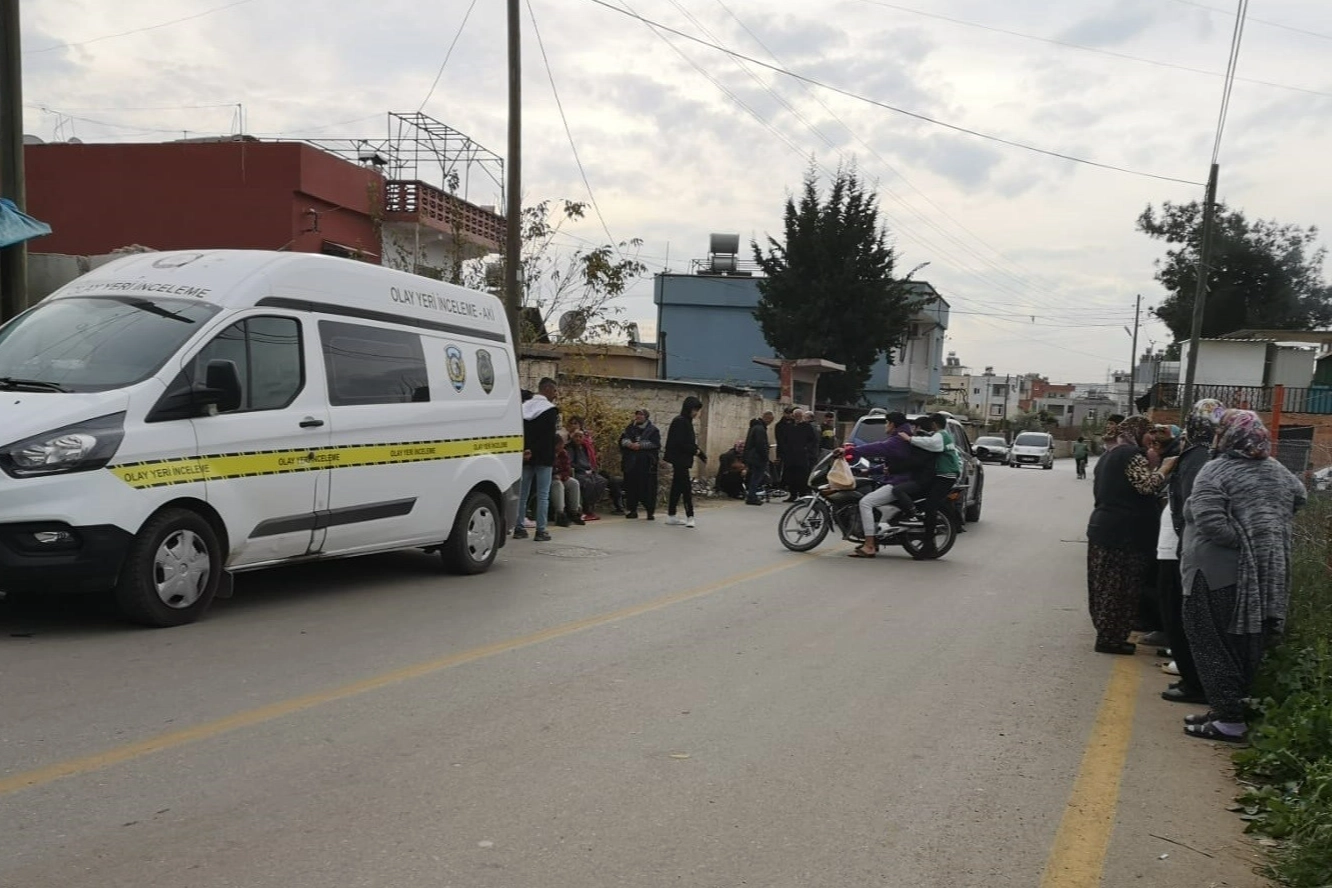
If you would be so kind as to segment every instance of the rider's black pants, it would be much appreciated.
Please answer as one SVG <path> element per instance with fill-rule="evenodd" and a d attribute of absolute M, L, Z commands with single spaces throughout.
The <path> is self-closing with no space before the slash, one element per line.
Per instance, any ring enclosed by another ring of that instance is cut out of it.
<path fill-rule="evenodd" d="M 937 516 L 940 510 L 951 508 L 947 498 L 949 493 L 957 483 L 957 476 L 934 476 L 925 494 L 923 508 L 924 513 L 923 521 L 927 537 L 932 537 L 937 521 Z M 956 520 L 950 516 L 946 516 L 946 520 Z"/>

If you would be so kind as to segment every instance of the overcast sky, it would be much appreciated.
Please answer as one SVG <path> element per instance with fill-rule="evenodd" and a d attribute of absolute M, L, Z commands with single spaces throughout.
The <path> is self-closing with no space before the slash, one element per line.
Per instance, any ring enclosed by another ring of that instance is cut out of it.
<path fill-rule="evenodd" d="M 709 232 L 738 232 L 744 241 L 779 234 L 782 205 L 811 160 L 830 170 L 850 161 L 876 186 L 902 271 L 929 261 L 916 277 L 933 282 L 955 309 L 947 347 L 977 371 L 990 364 L 1000 373 L 1040 372 L 1057 381 L 1094 381 L 1128 363 L 1134 296 L 1151 305 L 1164 296 L 1152 276 L 1161 245 L 1134 231 L 1134 219 L 1149 202 L 1200 200 L 1204 188 L 1138 174 L 1204 182 L 1210 162 L 1236 3 L 1223 0 L 618 0 L 611 4 L 864 98 L 1004 139 L 1133 171 L 1125 173 L 1070 162 L 961 133 L 750 65 L 586 0 L 530 0 L 573 138 L 606 225 L 615 239 L 643 238 L 642 255 L 652 269 L 682 271 L 706 253 Z M 249 132 L 265 137 L 384 137 L 387 111 L 425 111 L 502 155 L 506 145 L 505 3 L 478 0 L 441 75 L 441 66 L 473 0 L 350 2 L 346 0 L 24 0 L 26 130 L 42 137 L 133 142 L 236 131 L 239 102 Z M 1332 230 L 1332 179 L 1326 164 L 1332 122 L 1332 4 L 1324 0 L 1252 0 L 1221 155 L 1220 197 L 1251 215 Z M 528 200 L 588 197 L 554 99 L 524 0 L 524 192 Z M 639 282 L 625 302 L 627 320 L 652 320 L 651 278 Z M 569 234 L 602 243 L 602 226 L 592 216 Z M 1169 341 L 1163 324 L 1145 323 L 1141 343 Z M 498 201 L 495 189 L 477 188 L 469 197 L 480 204 Z"/>

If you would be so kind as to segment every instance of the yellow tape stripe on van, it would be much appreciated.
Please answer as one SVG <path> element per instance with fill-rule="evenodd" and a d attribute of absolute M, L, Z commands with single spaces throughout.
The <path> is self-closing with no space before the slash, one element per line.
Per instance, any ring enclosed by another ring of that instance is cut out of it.
<path fill-rule="evenodd" d="M 488 454 L 522 453 L 523 437 L 512 436 L 341 446 L 219 454 L 125 464 L 109 467 L 109 471 L 131 486 L 140 489 L 185 484 L 199 481 L 262 476 L 295 472 L 453 459 Z"/>

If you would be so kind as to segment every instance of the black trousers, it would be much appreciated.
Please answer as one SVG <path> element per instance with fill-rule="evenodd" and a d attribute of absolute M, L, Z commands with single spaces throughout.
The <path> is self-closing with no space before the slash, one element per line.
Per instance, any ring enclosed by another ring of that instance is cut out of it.
<path fill-rule="evenodd" d="M 689 473 L 689 466 L 684 466 L 673 466 L 673 471 L 668 503 L 668 515 L 675 516 L 681 497 L 683 499 L 686 517 L 694 517 L 694 510 L 691 479 Z"/>
<path fill-rule="evenodd" d="M 936 526 L 939 512 L 947 510 L 945 514 L 946 520 L 951 520 L 956 527 L 960 522 L 951 512 L 951 505 L 947 499 L 948 495 L 957 483 L 958 478 L 954 476 L 935 476 L 926 491 L 923 506 L 923 522 L 927 537 L 932 537 Z"/>
<path fill-rule="evenodd" d="M 1184 598 L 1179 560 L 1158 560 L 1158 589 L 1160 596 L 1160 609 L 1163 627 L 1169 638 L 1170 650 L 1180 673 L 1180 684 L 1186 690 L 1193 693 L 1202 693 L 1203 689 L 1183 619 L 1183 606 Z"/>
<path fill-rule="evenodd" d="M 658 473 L 655 461 L 635 466 L 626 473 L 624 486 L 625 512 L 634 512 L 641 503 L 648 515 L 653 515 L 656 507 Z"/>
<path fill-rule="evenodd" d="M 783 466 L 783 484 L 792 499 L 808 494 L 810 490 L 808 479 L 810 472 L 810 466 L 793 464 L 788 460 Z"/>

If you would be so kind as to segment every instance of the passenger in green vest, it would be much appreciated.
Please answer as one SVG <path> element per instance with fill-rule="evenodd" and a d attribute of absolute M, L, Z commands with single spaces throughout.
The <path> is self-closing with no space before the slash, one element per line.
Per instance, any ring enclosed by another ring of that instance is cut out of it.
<path fill-rule="evenodd" d="M 923 508 L 923 521 L 925 532 L 925 554 L 933 554 L 935 550 L 935 540 L 934 533 L 939 511 L 948 506 L 947 496 L 956 485 L 961 473 L 961 460 L 953 437 L 947 429 L 947 417 L 939 413 L 916 420 L 917 434 L 907 439 L 914 446 L 937 454 L 934 476 L 925 493 Z M 946 517 L 960 531 L 963 525 L 961 515 L 951 514 Z"/>
<path fill-rule="evenodd" d="M 1090 450 L 1088 445 L 1083 437 L 1079 437 L 1073 446 L 1073 455 L 1075 462 L 1077 474 L 1077 479 L 1086 479 L 1086 468 L 1089 457 Z"/>

